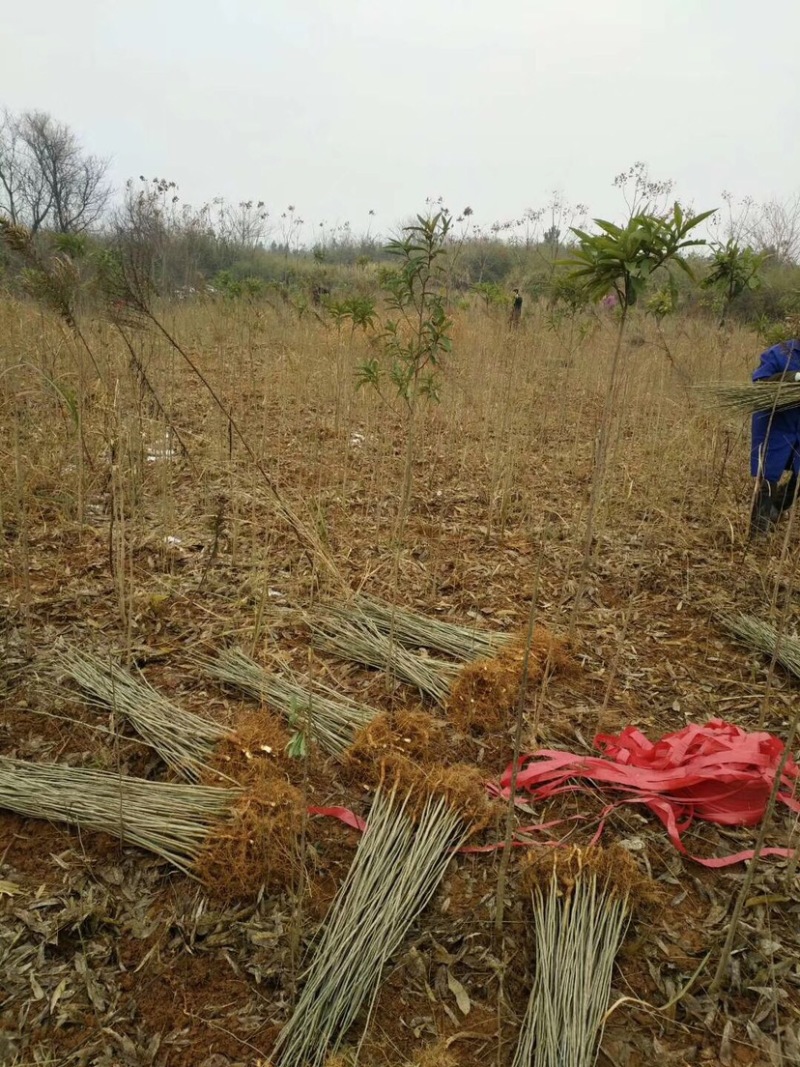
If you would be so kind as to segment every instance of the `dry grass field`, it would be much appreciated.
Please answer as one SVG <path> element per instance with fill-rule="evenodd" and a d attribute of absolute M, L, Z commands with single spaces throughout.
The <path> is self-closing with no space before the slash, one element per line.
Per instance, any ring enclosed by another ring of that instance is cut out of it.
<path fill-rule="evenodd" d="M 745 381 L 763 345 L 752 332 L 676 318 L 659 334 L 651 320 L 631 320 L 587 587 L 576 608 L 594 460 L 616 330 L 611 314 L 582 341 L 548 328 L 543 311 L 528 307 L 516 333 L 477 306 L 457 311 L 440 403 L 422 408 L 415 442 L 411 514 L 397 537 L 405 448 L 403 412 L 354 382 L 368 345 L 360 332 L 268 304 L 184 303 L 162 309 L 162 321 L 214 388 L 220 408 L 172 345 L 153 329 L 121 335 L 109 322 L 89 317 L 82 324 L 84 345 L 67 326 L 31 305 L 0 302 L 0 504 L 3 534 L 0 579 L 0 755 L 169 781 L 170 772 L 117 715 L 91 707 L 59 677 L 58 658 L 68 646 L 139 668 L 156 689 L 253 745 L 223 742 L 219 766 L 242 783 L 260 759 L 301 797 L 302 855 L 281 878 L 281 856 L 266 854 L 271 877 L 210 863 L 205 885 L 115 837 L 2 812 L 0 816 L 0 1064 L 196 1067 L 266 1064 L 295 997 L 305 953 L 358 845 L 358 833 L 332 819 L 302 814 L 307 805 L 343 805 L 364 816 L 369 808 L 365 783 L 320 749 L 292 759 L 282 750 L 294 726 L 202 674 L 196 659 L 236 645 L 264 665 L 322 681 L 351 698 L 394 714 L 421 707 L 436 719 L 446 714 L 404 683 L 313 650 L 308 619 L 319 604 L 358 589 L 431 616 L 495 631 L 524 632 L 535 590 L 537 622 L 566 637 L 574 614 L 571 666 L 532 687 L 526 698 L 523 752 L 541 746 L 588 753 L 595 733 L 635 724 L 651 737 L 717 716 L 784 736 L 798 689 L 780 670 L 766 689 L 768 662 L 725 636 L 717 617 L 733 609 L 773 617 L 792 595 L 797 537 L 747 544 L 749 427 L 708 407 L 691 386 L 709 380 Z M 718 1000 L 707 993 L 745 866 L 710 871 L 680 856 L 645 809 L 622 808 L 608 816 L 602 842 L 624 842 L 641 869 L 662 887 L 661 903 L 633 924 L 614 971 L 612 1003 L 629 996 L 608 1018 L 598 1063 L 603 1066 L 800 1063 L 800 906 L 784 860 L 762 860 L 738 930 L 731 979 Z M 511 860 L 502 933 L 494 929 L 499 851 L 453 856 L 437 893 L 387 967 L 359 1057 L 368 1066 L 510 1064 L 532 977 L 532 938 L 516 849 Z M 513 711 L 497 730 L 462 746 L 462 759 L 495 781 L 512 759 L 515 721 Z M 588 813 L 588 822 L 562 823 L 552 834 L 580 844 L 596 831 L 604 801 L 589 794 L 567 794 L 535 813 L 535 821 Z M 690 852 L 716 856 L 752 846 L 755 832 L 696 823 L 685 839 Z M 795 827 L 780 811 L 766 840 L 791 845 Z M 301 525 L 289 523 L 235 427 Z M 506 809 L 498 806 L 480 840 L 501 839 Z M 134 363 L 144 370 L 180 441 L 161 416 Z M 349 1063 L 364 1028 L 357 1026 L 338 1063 Z"/>

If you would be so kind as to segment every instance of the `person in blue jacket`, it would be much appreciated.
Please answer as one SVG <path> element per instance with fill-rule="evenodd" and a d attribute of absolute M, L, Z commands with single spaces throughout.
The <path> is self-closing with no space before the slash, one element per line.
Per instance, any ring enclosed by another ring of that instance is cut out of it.
<path fill-rule="evenodd" d="M 751 455 L 751 474 L 758 479 L 759 487 L 754 500 L 751 516 L 750 536 L 767 533 L 783 512 L 791 506 L 796 496 L 800 466 L 800 407 L 777 411 L 761 411 L 754 414 L 752 420 Z M 800 340 L 793 339 L 776 345 L 761 354 L 759 366 L 752 375 L 753 382 L 782 381 L 800 381 Z M 790 472 L 790 478 L 780 485 L 781 479 L 786 470 Z"/>

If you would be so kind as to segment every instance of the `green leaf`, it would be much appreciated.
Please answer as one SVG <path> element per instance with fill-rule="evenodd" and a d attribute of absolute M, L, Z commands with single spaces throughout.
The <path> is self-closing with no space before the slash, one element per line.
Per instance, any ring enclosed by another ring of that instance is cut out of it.
<path fill-rule="evenodd" d="M 295 759 L 303 759 L 308 753 L 308 748 L 305 736 L 302 731 L 298 731 L 292 734 L 286 746 L 286 751 L 290 758 Z"/>
<path fill-rule="evenodd" d="M 603 230 L 610 235 L 617 238 L 622 232 L 622 228 L 610 222 L 597 218 L 596 217 L 593 221 Z"/>

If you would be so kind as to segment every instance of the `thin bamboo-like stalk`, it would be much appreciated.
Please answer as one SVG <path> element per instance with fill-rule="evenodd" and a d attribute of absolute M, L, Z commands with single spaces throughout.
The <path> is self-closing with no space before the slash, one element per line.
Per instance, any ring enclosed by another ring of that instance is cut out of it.
<path fill-rule="evenodd" d="M 424 694 L 431 696 L 437 703 L 444 704 L 453 683 L 459 672 L 459 666 L 455 663 L 413 654 L 384 633 L 370 620 L 363 616 L 352 616 L 346 611 L 337 609 L 311 620 L 312 638 L 315 647 L 343 659 L 389 672 L 401 680 L 416 687 Z"/>
<path fill-rule="evenodd" d="M 798 638 L 779 633 L 776 628 L 744 613 L 735 616 L 727 617 L 722 620 L 724 626 L 736 637 L 753 648 L 769 656 L 775 656 L 775 660 L 796 676 L 800 678 L 800 642 Z"/>
<path fill-rule="evenodd" d="M 187 874 L 191 874 L 191 865 L 206 841 L 211 826 L 227 815 L 233 804 L 242 795 L 240 790 L 155 782 L 92 769 L 54 764 L 42 764 L 0 757 L 0 808 L 28 817 L 66 823 L 82 828 L 104 832 L 118 838 L 124 843 L 137 845 L 160 856 Z"/>
<path fill-rule="evenodd" d="M 223 728 L 179 707 L 164 697 L 143 678 L 137 679 L 116 664 L 71 649 L 56 655 L 55 664 L 79 686 L 92 704 L 111 709 L 124 717 L 147 744 L 154 748 L 174 771 L 190 781 L 197 781 L 209 767 L 208 760 L 214 745 L 227 733 Z"/>
<path fill-rule="evenodd" d="M 510 642 L 511 635 L 489 632 L 428 617 L 388 603 L 378 598 L 362 594 L 354 599 L 353 604 L 356 610 L 366 616 L 374 626 L 384 634 L 390 634 L 398 643 L 411 648 L 423 647 L 447 654 L 459 660 L 466 661 L 494 656 Z"/>
<path fill-rule="evenodd" d="M 596 872 L 589 868 L 580 871 L 570 888 L 561 884 L 554 870 L 549 886 L 534 885 L 532 896 L 536 950 L 536 972 L 512 1067 L 590 1067 L 595 1062 L 605 1014 L 608 1006 L 614 961 L 625 934 L 630 916 L 629 897 L 599 880 Z"/>
<path fill-rule="evenodd" d="M 365 1002 L 374 1003 L 385 964 L 401 942 L 414 919 L 427 905 L 445 873 L 451 850 L 461 845 L 468 831 L 460 815 L 441 797 L 430 796 L 416 822 L 408 816 L 409 797 L 399 798 L 396 789 L 376 793 L 366 829 L 347 876 L 334 901 L 326 919 L 293 1014 L 279 1036 L 275 1049 L 280 1067 L 321 1067 L 337 1050 Z"/>
<path fill-rule="evenodd" d="M 742 386 L 717 383 L 700 385 L 695 388 L 717 407 L 746 413 L 779 411 L 800 406 L 800 384 L 792 381 L 760 382 Z"/>
<path fill-rule="evenodd" d="M 199 657 L 195 660 L 203 670 L 218 680 L 241 690 L 253 697 L 267 702 L 291 722 L 309 723 L 312 737 L 328 752 L 337 753 L 352 743 L 356 733 L 377 714 L 376 710 L 351 700 L 318 683 L 311 689 L 266 670 L 239 649 L 233 648 L 222 651 L 216 659 Z"/>

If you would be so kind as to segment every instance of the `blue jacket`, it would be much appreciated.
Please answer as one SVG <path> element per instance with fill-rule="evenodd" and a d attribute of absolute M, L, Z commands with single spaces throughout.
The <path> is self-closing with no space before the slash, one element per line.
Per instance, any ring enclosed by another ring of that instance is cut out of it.
<path fill-rule="evenodd" d="M 751 471 L 753 477 L 761 473 L 767 481 L 778 481 L 785 470 L 800 471 L 800 407 L 783 411 L 754 413 L 752 420 Z M 753 372 L 752 380 L 756 382 L 787 370 L 800 373 L 800 340 L 793 339 L 774 346 L 761 354 L 759 367 Z"/>

